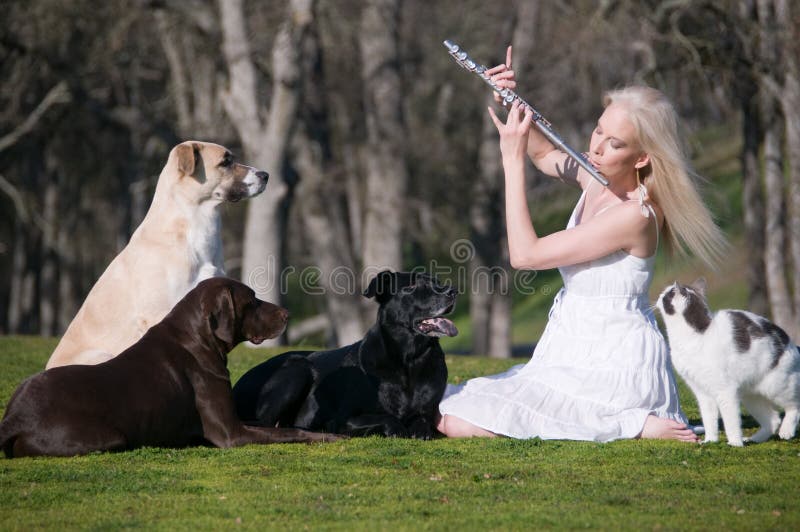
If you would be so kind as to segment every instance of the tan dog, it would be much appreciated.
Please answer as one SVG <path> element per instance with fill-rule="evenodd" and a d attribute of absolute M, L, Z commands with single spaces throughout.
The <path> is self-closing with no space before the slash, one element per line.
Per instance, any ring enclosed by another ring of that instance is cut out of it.
<path fill-rule="evenodd" d="M 260 194 L 266 186 L 268 173 L 234 162 L 230 151 L 219 145 L 188 140 L 173 149 L 158 181 L 150 209 L 124 249 L 118 254 L 95 284 L 47 363 L 47 368 L 73 364 L 97 364 L 112 358 L 139 340 L 151 326 L 161 321 L 177 302 L 203 279 L 224 275 L 218 206 L 224 201 L 237 201 Z"/>

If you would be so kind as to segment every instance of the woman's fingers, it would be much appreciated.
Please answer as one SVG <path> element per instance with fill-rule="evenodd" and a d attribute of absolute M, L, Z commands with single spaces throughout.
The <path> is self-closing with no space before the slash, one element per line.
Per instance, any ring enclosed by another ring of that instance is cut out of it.
<path fill-rule="evenodd" d="M 485 73 L 486 74 L 491 76 L 507 70 L 507 66 L 505 64 L 501 64 L 496 66 L 495 66 L 486 70 Z"/>
<path fill-rule="evenodd" d="M 512 47 L 510 44 L 507 49 L 506 61 L 505 66 L 509 69 L 511 69 L 512 63 Z"/>
<path fill-rule="evenodd" d="M 516 128 L 520 121 L 520 113 L 519 100 L 515 100 L 512 104 L 510 109 L 506 123 L 510 128 Z"/>
<path fill-rule="evenodd" d="M 512 70 L 505 70 L 495 74 L 491 76 L 491 80 L 495 82 L 504 81 L 508 80 L 512 81 L 514 80 L 515 72 Z"/>
<path fill-rule="evenodd" d="M 521 131 L 525 131 L 529 128 L 532 121 L 532 117 L 533 115 L 532 111 L 530 107 L 526 106 L 524 110 L 524 117 L 520 125 Z"/>
<path fill-rule="evenodd" d="M 517 99 L 509 110 L 508 116 L 505 123 L 502 122 L 490 106 L 488 109 L 491 119 L 500 133 L 509 133 L 517 131 L 525 133 L 530 126 L 532 119 L 532 110 L 528 107 L 521 108 L 519 101 Z"/>
<path fill-rule="evenodd" d="M 498 130 L 499 131 L 503 130 L 502 129 L 504 124 L 502 122 L 497 116 L 493 109 L 490 107 L 488 107 L 488 112 L 489 110 L 490 117 Z"/>

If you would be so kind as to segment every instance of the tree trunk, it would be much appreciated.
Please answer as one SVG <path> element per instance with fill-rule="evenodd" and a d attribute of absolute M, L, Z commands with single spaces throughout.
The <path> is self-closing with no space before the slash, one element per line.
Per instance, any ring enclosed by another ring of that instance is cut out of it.
<path fill-rule="evenodd" d="M 47 179 L 44 192 L 42 219 L 43 223 L 41 245 L 41 262 L 42 266 L 39 276 L 39 335 L 48 337 L 56 334 L 57 277 L 58 267 L 57 244 L 57 225 L 59 189 L 57 184 L 58 178 Z"/>
<path fill-rule="evenodd" d="M 764 206 L 759 159 L 759 115 L 756 97 L 752 96 L 748 101 L 742 101 L 742 115 L 743 145 L 741 158 L 742 174 L 742 202 L 745 243 L 747 250 L 746 281 L 748 288 L 748 308 L 757 314 L 766 315 L 769 309 L 764 258 L 764 234 L 765 230 L 764 219 Z"/>
<path fill-rule="evenodd" d="M 300 204 L 305 232 L 314 261 L 320 275 L 320 284 L 324 290 L 328 316 L 335 336 L 333 342 L 337 345 L 347 345 L 363 337 L 365 330 L 361 320 L 360 281 L 351 255 L 346 229 L 339 216 L 343 214 L 336 204 L 338 200 L 336 192 L 324 184 L 326 176 L 320 163 L 317 147 L 305 134 L 298 133 L 296 162 L 301 181 L 298 187 L 302 199 Z"/>
<path fill-rule="evenodd" d="M 748 289 L 748 308 L 758 314 L 767 315 L 769 311 L 764 260 L 764 206 L 759 159 L 759 148 L 761 140 L 760 115 L 758 96 L 759 89 L 750 64 L 742 61 L 736 63 L 737 67 L 734 90 L 741 107 L 743 144 L 741 156 L 742 178 L 742 203 L 745 243 L 747 251 L 746 282 Z M 756 16 L 753 3 L 749 0 L 739 0 L 739 15 L 742 20 L 753 20 Z M 757 56 L 759 51 L 753 50 L 752 55 Z M 753 49 L 754 43 L 746 43 Z"/>
<path fill-rule="evenodd" d="M 249 200 L 245 223 L 242 280 L 254 289 L 258 297 L 277 304 L 281 304 L 281 277 L 284 266 L 284 239 L 290 192 L 283 170 L 288 140 L 291 134 L 299 99 L 297 86 L 299 79 L 300 41 L 311 19 L 311 4 L 309 0 L 291 0 L 288 17 L 276 37 L 272 53 L 273 69 L 273 90 L 266 124 L 259 118 L 264 114 L 256 90 L 257 83 L 255 66 L 251 57 L 242 0 L 219 0 L 223 40 L 222 46 L 229 74 L 229 85 L 223 100 L 225 109 L 242 141 L 246 162 L 270 173 L 269 185 L 263 194 Z M 273 346 L 281 340 L 270 341 Z"/>
<path fill-rule="evenodd" d="M 364 107 L 367 133 L 366 166 L 367 177 L 366 184 L 365 220 L 363 230 L 363 266 L 368 276 L 384 269 L 401 270 L 403 266 L 402 247 L 402 222 L 405 217 L 407 183 L 408 179 L 405 157 L 406 131 L 403 110 L 403 89 L 401 84 L 398 29 L 400 12 L 400 0 L 368 0 L 362 11 L 360 45 L 364 91 Z"/>
<path fill-rule="evenodd" d="M 63 217 L 59 225 L 57 241 L 57 247 L 59 251 L 58 288 L 58 302 L 57 331 L 64 332 L 76 314 L 79 307 L 75 287 L 76 283 L 75 274 L 75 244 L 72 238 L 76 227 L 75 216 L 72 212 Z"/>
<path fill-rule="evenodd" d="M 507 240 L 503 224 L 505 218 L 502 168 L 496 128 L 487 113 L 483 113 L 481 140 L 479 151 L 479 174 L 473 189 L 474 202 L 470 210 L 471 233 L 475 247 L 474 259 L 470 262 L 471 278 L 477 284 L 471 287 L 470 311 L 473 334 L 473 353 L 484 354 L 498 358 L 509 358 L 512 353 L 511 328 L 511 292 L 501 290 L 498 276 L 481 275 L 501 268 L 507 280 L 511 276 L 508 258 Z M 531 2 L 519 2 L 512 39 L 514 61 L 513 68 L 517 74 L 534 49 L 540 4 Z M 492 105 L 491 95 L 488 103 Z"/>
<path fill-rule="evenodd" d="M 344 174 L 344 185 L 346 197 L 346 213 L 351 245 L 351 252 L 355 260 L 360 259 L 363 248 L 363 218 L 364 206 L 362 181 L 360 177 L 363 173 L 359 164 L 364 158 L 361 153 L 363 149 L 352 137 L 352 133 L 356 126 L 344 101 L 341 96 L 332 95 L 330 102 L 333 120 L 337 134 L 341 139 L 340 145 L 342 170 Z"/>
<path fill-rule="evenodd" d="M 771 101 L 766 104 L 773 107 L 772 112 L 765 113 L 764 160 L 764 180 L 766 200 L 765 253 L 765 272 L 772 318 L 774 322 L 783 327 L 787 327 L 791 322 L 793 314 L 791 296 L 787 282 L 786 259 L 786 212 L 784 200 L 785 192 L 783 170 L 781 155 L 783 121 L 774 108 L 775 101 Z"/>
<path fill-rule="evenodd" d="M 21 220 L 18 217 L 15 221 L 15 227 L 12 262 L 10 281 L 9 299 L 7 315 L 8 317 L 8 332 L 11 334 L 18 334 L 22 332 L 21 327 L 23 319 L 23 289 L 25 274 L 27 264 L 27 253 L 26 246 L 27 234 Z"/>
<path fill-rule="evenodd" d="M 786 327 L 792 323 L 792 306 L 791 295 L 788 289 L 786 265 L 785 194 L 783 167 L 781 156 L 784 125 L 776 96 L 764 86 L 759 93 L 762 124 L 764 135 L 764 165 L 763 170 L 766 201 L 766 223 L 764 237 L 765 246 L 764 255 L 766 279 L 772 319 L 781 327 Z M 774 75 L 778 73 L 779 65 L 775 46 L 777 42 L 776 28 L 777 24 L 772 2 L 759 0 L 757 4 L 759 25 L 759 41 L 758 56 L 760 64 Z"/>
<path fill-rule="evenodd" d="M 352 248 L 345 221 L 345 213 L 342 207 L 344 198 L 340 183 L 331 173 L 331 151 L 327 99 L 318 90 L 324 83 L 320 45 L 316 29 L 313 23 L 303 42 L 302 104 L 300 110 L 301 124 L 295 134 L 296 156 L 295 161 L 300 179 L 298 187 L 299 204 L 311 254 L 320 274 L 320 283 L 324 289 L 328 315 L 335 337 L 333 341 L 334 345 L 348 345 L 362 338 L 365 331 L 361 318 L 360 291 L 359 279 L 351 252 Z"/>
<path fill-rule="evenodd" d="M 193 139 L 206 140 L 221 138 L 225 135 L 220 131 L 222 112 L 217 95 L 217 83 L 216 56 L 203 48 L 204 41 L 208 41 L 209 34 L 212 30 L 202 21 L 214 21 L 213 4 L 196 3 L 190 7 L 177 3 L 171 5 L 171 10 L 157 9 L 155 13 L 156 26 L 170 73 L 169 87 L 177 116 L 177 134 L 183 140 Z M 190 10 L 195 16 L 186 16 Z"/>
<path fill-rule="evenodd" d="M 776 0 L 776 17 L 778 24 L 779 45 L 783 51 L 783 66 L 784 82 L 780 100 L 785 122 L 786 157 L 789 171 L 788 200 L 788 224 L 789 250 L 792 265 L 793 315 L 787 332 L 797 340 L 800 336 L 800 65 L 797 60 L 800 49 L 800 23 L 798 9 L 795 3 L 784 0 Z"/>
<path fill-rule="evenodd" d="M 794 311 L 792 325 L 789 330 L 793 335 L 793 339 L 800 339 L 800 76 L 795 59 L 795 65 L 787 70 L 783 96 L 782 100 L 786 126 L 786 136 L 787 156 L 790 180 L 788 197 L 789 211 L 788 234 L 792 268 L 793 306 Z M 795 32 L 795 39 L 800 38 Z"/>
<path fill-rule="evenodd" d="M 501 206 L 503 180 L 496 128 L 488 117 L 482 119 L 481 140 L 479 149 L 478 174 L 472 190 L 473 203 L 470 209 L 470 223 L 471 241 L 474 248 L 470 262 L 470 315 L 473 338 L 472 343 L 472 353 L 502 357 L 503 353 L 493 353 L 490 349 L 490 331 L 492 323 L 493 289 L 493 281 L 489 273 L 500 257 L 504 229 L 500 221 L 503 214 Z"/>

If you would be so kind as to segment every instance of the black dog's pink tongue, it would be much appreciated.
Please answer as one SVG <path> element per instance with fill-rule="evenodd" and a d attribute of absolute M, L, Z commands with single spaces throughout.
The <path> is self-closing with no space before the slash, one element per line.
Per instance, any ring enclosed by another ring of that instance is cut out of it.
<path fill-rule="evenodd" d="M 453 322 L 445 318 L 428 318 L 420 322 L 419 329 L 420 331 L 429 336 L 433 336 L 437 337 L 444 336 L 452 337 L 457 335 L 458 331 Z"/>

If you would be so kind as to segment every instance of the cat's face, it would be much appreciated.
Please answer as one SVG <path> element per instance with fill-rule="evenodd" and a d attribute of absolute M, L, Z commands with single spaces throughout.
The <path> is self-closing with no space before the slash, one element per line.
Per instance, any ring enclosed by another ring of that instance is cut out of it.
<path fill-rule="evenodd" d="M 666 288 L 660 295 L 657 302 L 657 306 L 666 320 L 677 317 L 682 318 L 686 323 L 699 332 L 703 332 L 708 326 L 710 322 L 710 313 L 705 298 L 705 281 L 700 279 L 689 285 L 683 285 L 676 282 Z"/>

